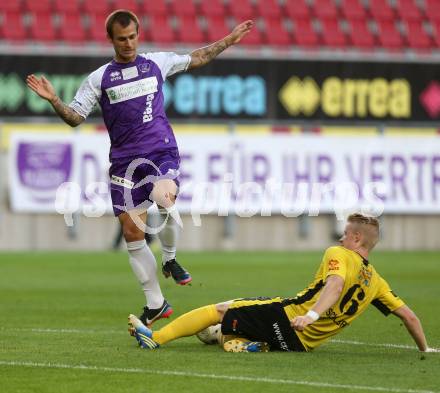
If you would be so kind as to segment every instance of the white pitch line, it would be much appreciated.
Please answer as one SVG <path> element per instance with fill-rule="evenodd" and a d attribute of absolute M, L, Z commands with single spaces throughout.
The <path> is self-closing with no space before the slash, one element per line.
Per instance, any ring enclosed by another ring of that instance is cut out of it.
<path fill-rule="evenodd" d="M 329 342 L 333 343 L 337 343 L 353 345 L 381 347 L 393 348 L 406 349 L 414 350 L 418 348 L 415 346 L 397 344 L 387 343 L 369 343 L 350 340 L 345 340 L 333 339 Z"/>
<path fill-rule="evenodd" d="M 18 331 L 40 333 L 48 333 L 63 334 L 67 333 L 80 334 L 102 334 L 106 335 L 111 334 L 122 334 L 125 332 L 122 330 L 104 330 L 82 329 L 60 329 L 38 328 L 15 328 L 11 329 L 5 328 L 0 328 L 0 331 Z M 346 340 L 332 339 L 327 343 L 354 345 L 362 346 L 381 347 L 402 349 L 413 350 L 417 350 L 417 346 L 404 345 L 400 344 L 384 343 L 371 343 L 363 342 L 352 340 Z"/>
<path fill-rule="evenodd" d="M 433 391 L 413 389 L 389 388 L 389 387 L 335 384 L 323 382 L 316 382 L 269 378 L 239 376 L 215 374 L 193 373 L 189 372 L 156 370 L 135 368 L 124 368 L 97 366 L 75 365 L 52 363 L 21 362 L 11 361 L 0 361 L 0 366 L 21 367 L 46 368 L 59 369 L 67 369 L 91 371 L 106 372 L 133 373 L 159 375 L 191 377 L 205 379 L 223 380 L 245 382 L 266 383 L 288 385 L 296 385 L 309 386 L 317 388 L 328 388 L 384 392 L 399 393 L 440 393 L 437 391 Z"/>

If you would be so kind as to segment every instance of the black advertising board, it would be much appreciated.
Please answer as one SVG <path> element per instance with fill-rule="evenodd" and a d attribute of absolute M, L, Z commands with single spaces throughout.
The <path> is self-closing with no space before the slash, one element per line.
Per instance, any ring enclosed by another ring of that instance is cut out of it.
<path fill-rule="evenodd" d="M 440 68 L 438 64 L 425 63 L 314 61 L 217 59 L 205 67 L 171 77 L 165 87 L 165 93 L 168 116 L 173 119 L 255 119 L 273 121 L 317 120 L 398 122 L 438 122 L 440 115 Z M 77 88 L 86 75 L 107 62 L 109 58 L 93 57 L 18 56 L 0 56 L 0 114 L 1 118 L 27 116 L 49 116 L 54 114 L 49 105 L 26 88 L 25 78 L 28 73 L 44 73 L 53 83 L 58 93 L 64 101 L 70 102 Z M 93 116 L 100 116 L 96 111 Z"/>

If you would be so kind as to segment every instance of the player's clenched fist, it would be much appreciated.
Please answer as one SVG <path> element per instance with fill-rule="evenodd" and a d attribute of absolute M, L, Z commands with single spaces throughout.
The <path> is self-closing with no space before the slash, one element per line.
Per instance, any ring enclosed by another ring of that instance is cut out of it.
<path fill-rule="evenodd" d="M 290 320 L 291 327 L 296 330 L 301 331 L 303 331 L 305 327 L 309 325 L 315 321 L 310 317 L 306 315 L 303 316 L 298 316 Z"/>

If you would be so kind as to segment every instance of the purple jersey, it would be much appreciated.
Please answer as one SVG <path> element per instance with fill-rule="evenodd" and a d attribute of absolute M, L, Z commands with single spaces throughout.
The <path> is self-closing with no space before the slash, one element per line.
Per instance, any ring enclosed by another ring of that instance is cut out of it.
<path fill-rule="evenodd" d="M 163 92 L 162 88 L 167 76 L 186 70 L 191 60 L 189 55 L 180 56 L 172 52 L 158 52 L 138 55 L 134 61 L 129 63 L 118 63 L 114 60 L 104 65 L 89 75 L 77 92 L 73 101 L 69 106 L 84 118 L 88 116 L 98 102 L 101 107 L 105 124 L 108 130 L 111 142 L 110 160 L 123 157 L 146 155 L 154 151 L 166 150 L 177 147 L 174 135 L 165 113 Z"/>

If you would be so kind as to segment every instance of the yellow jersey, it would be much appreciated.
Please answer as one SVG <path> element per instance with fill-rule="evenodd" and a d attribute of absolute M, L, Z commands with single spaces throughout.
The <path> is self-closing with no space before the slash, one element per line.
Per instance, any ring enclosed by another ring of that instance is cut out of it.
<path fill-rule="evenodd" d="M 313 306 L 319 297 L 327 277 L 334 274 L 342 277 L 344 281 L 343 291 L 335 304 L 313 324 L 307 326 L 302 332 L 295 331 L 307 351 L 311 350 L 339 332 L 364 312 L 370 302 L 386 315 L 404 305 L 403 301 L 393 293 L 385 280 L 379 275 L 371 264 L 357 253 L 341 246 L 335 246 L 327 249 L 325 253 L 321 264 L 312 283 L 294 298 L 284 299 L 285 311 L 289 319 L 306 314 Z"/>

